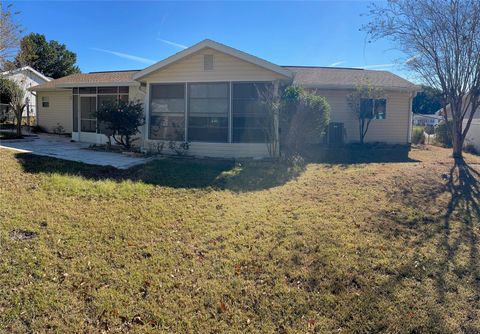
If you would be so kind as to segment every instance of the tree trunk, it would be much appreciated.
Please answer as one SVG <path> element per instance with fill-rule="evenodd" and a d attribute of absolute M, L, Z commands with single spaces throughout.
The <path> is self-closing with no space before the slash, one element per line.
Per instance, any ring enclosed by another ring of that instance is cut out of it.
<path fill-rule="evenodd" d="M 456 158 L 462 158 L 463 150 L 463 144 L 464 140 L 463 133 L 463 119 L 456 115 L 461 115 L 461 106 L 456 105 L 459 110 L 456 113 L 452 115 L 452 129 L 451 127 L 452 135 L 453 157 Z M 452 107 L 452 111 L 455 110 Z"/>
<path fill-rule="evenodd" d="M 463 154 L 463 138 L 461 131 L 458 131 L 458 129 L 454 129 L 453 134 L 453 157 L 456 158 L 462 158 Z"/>
<path fill-rule="evenodd" d="M 21 109 L 20 113 L 17 111 L 15 111 L 16 115 L 17 123 L 16 129 L 16 133 L 17 137 L 21 137 L 22 136 L 21 127 L 23 109 L 22 111 Z"/>

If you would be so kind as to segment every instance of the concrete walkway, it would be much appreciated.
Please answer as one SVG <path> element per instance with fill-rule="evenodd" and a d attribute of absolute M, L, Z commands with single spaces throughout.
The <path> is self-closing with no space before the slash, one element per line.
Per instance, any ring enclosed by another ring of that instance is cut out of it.
<path fill-rule="evenodd" d="M 89 150 L 85 149 L 89 147 L 89 143 L 70 142 L 70 138 L 52 135 L 40 134 L 38 138 L 18 140 L 0 140 L 0 148 L 4 148 L 13 150 L 20 152 L 52 157 L 89 164 L 105 166 L 112 166 L 119 169 L 127 169 L 133 166 L 145 163 L 148 159 L 131 157 L 118 153 L 104 152 Z"/>

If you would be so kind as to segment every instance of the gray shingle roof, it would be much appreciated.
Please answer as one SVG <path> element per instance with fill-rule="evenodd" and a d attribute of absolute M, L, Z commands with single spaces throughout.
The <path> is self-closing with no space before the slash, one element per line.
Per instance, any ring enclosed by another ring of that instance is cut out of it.
<path fill-rule="evenodd" d="M 134 82 L 132 78 L 133 74 L 137 73 L 139 70 L 133 70 L 129 71 L 121 71 L 103 72 L 81 73 L 69 75 L 43 84 L 32 87 L 31 90 L 47 90 L 51 89 L 72 87 L 76 85 L 80 85 L 111 84 L 113 85 L 118 84 L 122 84 Z"/>
<path fill-rule="evenodd" d="M 364 78 L 368 78 L 372 85 L 388 89 L 416 90 L 418 87 L 412 83 L 390 72 L 386 71 L 368 70 L 348 68 L 318 67 L 298 66 L 282 66 L 294 73 L 294 84 L 300 85 L 309 88 L 320 88 L 343 89 L 354 88 L 363 81 Z M 131 83 L 135 81 L 131 78 L 139 70 L 125 71 L 98 72 L 74 74 L 45 83 L 31 88 L 31 90 L 47 90 L 59 88 L 65 88 L 74 86 L 120 84 Z"/>
<path fill-rule="evenodd" d="M 390 72 L 386 71 L 369 70 L 349 68 L 317 67 L 299 66 L 283 66 L 295 73 L 294 80 L 294 84 L 310 88 L 353 88 L 362 82 L 366 77 L 372 85 L 388 89 L 416 90 L 418 87 L 412 83 Z"/>

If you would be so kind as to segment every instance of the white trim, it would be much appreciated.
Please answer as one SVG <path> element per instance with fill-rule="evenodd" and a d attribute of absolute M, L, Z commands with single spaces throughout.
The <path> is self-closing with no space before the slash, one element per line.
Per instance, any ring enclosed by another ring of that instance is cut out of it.
<path fill-rule="evenodd" d="M 20 72 L 25 71 L 29 71 L 41 78 L 43 80 L 47 82 L 52 81 L 53 79 L 46 76 L 29 66 L 23 66 L 25 67 L 18 68 L 10 71 L 6 71 L 1 73 L 3 75 L 11 75 Z"/>
<path fill-rule="evenodd" d="M 165 67 L 204 48 L 210 48 L 215 50 L 232 56 L 256 65 L 282 75 L 288 78 L 292 78 L 294 73 L 284 68 L 262 59 L 230 47 L 208 39 L 202 41 L 161 61 L 156 63 L 133 75 L 133 80 L 138 80 L 153 72 Z"/>

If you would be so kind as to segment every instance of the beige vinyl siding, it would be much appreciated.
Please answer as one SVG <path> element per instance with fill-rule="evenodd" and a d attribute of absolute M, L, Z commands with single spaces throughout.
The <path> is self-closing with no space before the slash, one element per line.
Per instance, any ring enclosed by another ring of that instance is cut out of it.
<path fill-rule="evenodd" d="M 410 108 L 410 92 L 386 92 L 387 106 L 386 119 L 380 120 L 373 119 L 371 123 L 365 139 L 368 142 L 383 142 L 393 144 L 406 144 L 410 141 L 408 137 L 410 124 L 409 118 Z M 330 122 L 343 122 L 346 132 L 346 138 L 347 142 L 352 142 L 359 141 L 359 137 L 358 120 L 348 106 L 347 99 L 347 95 L 352 91 L 344 90 L 323 90 L 317 89 L 316 94 L 326 97 L 331 107 Z"/>
<path fill-rule="evenodd" d="M 232 56 L 217 51 L 212 49 L 206 48 L 182 59 L 141 79 L 141 81 L 150 82 L 190 82 L 213 81 L 271 81 L 277 79 L 286 79 L 281 75 Z M 213 55 L 213 70 L 204 70 L 204 54 Z"/>
<path fill-rule="evenodd" d="M 37 92 L 38 110 L 38 125 L 44 127 L 48 132 L 52 132 L 54 127 L 58 126 L 59 123 L 64 128 L 66 133 L 71 133 L 73 121 L 72 118 L 72 94 L 71 90 L 67 90 L 63 91 L 41 91 Z M 49 107 L 45 109 L 42 105 L 42 97 L 48 97 L 49 101 Z"/>

